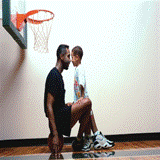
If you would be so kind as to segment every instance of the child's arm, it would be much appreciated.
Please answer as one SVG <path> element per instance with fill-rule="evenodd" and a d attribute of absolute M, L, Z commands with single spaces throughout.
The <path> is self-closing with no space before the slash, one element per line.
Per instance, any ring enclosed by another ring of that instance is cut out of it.
<path fill-rule="evenodd" d="M 84 98 L 84 88 L 81 84 L 80 86 L 81 96 L 82 97 Z"/>
<path fill-rule="evenodd" d="M 84 98 L 84 88 L 81 84 L 80 87 L 80 89 L 81 97 L 76 101 L 79 102 Z"/>

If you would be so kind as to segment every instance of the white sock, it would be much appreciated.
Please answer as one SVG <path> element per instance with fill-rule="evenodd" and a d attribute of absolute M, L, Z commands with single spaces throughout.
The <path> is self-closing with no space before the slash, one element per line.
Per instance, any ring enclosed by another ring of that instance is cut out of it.
<path fill-rule="evenodd" d="M 97 131 L 93 134 L 96 136 L 100 134 L 100 131 Z"/>

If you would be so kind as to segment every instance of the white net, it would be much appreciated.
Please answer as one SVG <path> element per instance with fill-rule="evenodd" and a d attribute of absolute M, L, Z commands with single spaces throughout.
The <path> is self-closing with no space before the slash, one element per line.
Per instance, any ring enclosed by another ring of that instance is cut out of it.
<path fill-rule="evenodd" d="M 28 19 L 29 25 L 32 30 L 34 34 L 34 50 L 42 53 L 47 53 L 49 52 L 48 45 L 49 36 L 51 31 L 53 20 L 54 15 L 53 14 L 52 12 L 44 11 L 42 10 L 35 14 L 29 16 Z"/>

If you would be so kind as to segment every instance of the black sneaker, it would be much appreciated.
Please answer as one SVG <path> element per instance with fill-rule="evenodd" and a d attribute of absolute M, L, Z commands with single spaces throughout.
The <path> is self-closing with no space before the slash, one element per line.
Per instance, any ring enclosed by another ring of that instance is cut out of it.
<path fill-rule="evenodd" d="M 83 147 L 83 139 L 79 141 L 77 139 L 72 142 L 72 147 L 74 151 L 81 151 Z"/>

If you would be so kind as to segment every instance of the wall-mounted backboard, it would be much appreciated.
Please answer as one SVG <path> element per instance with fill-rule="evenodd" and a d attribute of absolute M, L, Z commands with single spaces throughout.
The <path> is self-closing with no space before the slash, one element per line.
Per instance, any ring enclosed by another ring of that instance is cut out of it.
<path fill-rule="evenodd" d="M 2 18 L 2 1 L 0 0 L 0 21 Z"/>
<path fill-rule="evenodd" d="M 22 14 L 26 13 L 25 12 L 25 0 L 2 0 L 2 16 L 3 26 L 6 30 L 13 38 L 19 45 L 22 49 L 26 49 L 27 47 L 27 24 L 25 25 L 21 31 L 18 31 L 16 26 L 17 22 L 17 13 Z"/>

